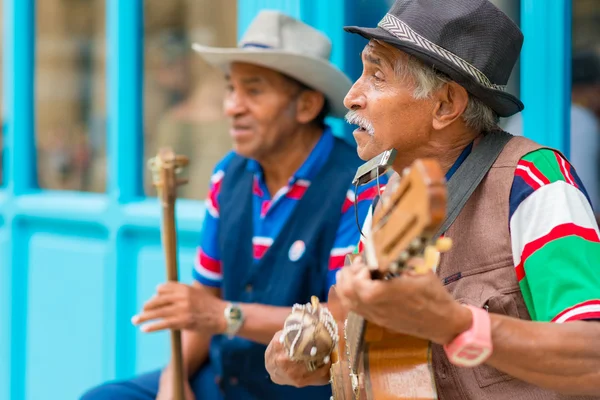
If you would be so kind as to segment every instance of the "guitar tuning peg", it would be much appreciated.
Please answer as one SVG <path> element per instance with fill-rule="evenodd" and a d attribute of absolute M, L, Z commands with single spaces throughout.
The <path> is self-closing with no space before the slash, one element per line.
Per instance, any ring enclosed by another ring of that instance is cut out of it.
<path fill-rule="evenodd" d="M 404 251 L 399 255 L 398 260 L 398 262 L 401 263 L 406 263 L 410 257 L 408 252 Z"/>
<path fill-rule="evenodd" d="M 422 264 L 415 267 L 415 271 L 420 274 L 424 274 L 431 270 L 435 271 L 437 267 L 439 260 L 439 254 L 437 248 L 433 246 L 427 246 L 424 251 L 424 259 Z"/>
<path fill-rule="evenodd" d="M 415 238 L 411 243 L 409 247 L 412 252 L 416 253 L 422 248 L 423 242 L 421 238 Z"/>
<path fill-rule="evenodd" d="M 185 178 L 181 178 L 183 179 L 177 179 L 176 181 L 176 185 L 178 186 L 187 184 L 189 181 L 189 179 Z"/>
<path fill-rule="evenodd" d="M 440 237 L 436 242 L 435 246 L 437 250 L 441 253 L 449 251 L 451 248 L 453 243 L 451 238 L 445 237 Z"/>

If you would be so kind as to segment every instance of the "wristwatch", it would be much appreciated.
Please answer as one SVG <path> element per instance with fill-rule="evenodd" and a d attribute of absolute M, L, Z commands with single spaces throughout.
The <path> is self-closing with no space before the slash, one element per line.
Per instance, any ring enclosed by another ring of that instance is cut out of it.
<path fill-rule="evenodd" d="M 224 311 L 224 316 L 227 323 L 225 334 L 230 338 L 234 337 L 237 333 L 243 324 L 244 318 L 242 311 L 238 304 L 234 303 L 228 303 Z"/>
<path fill-rule="evenodd" d="M 486 361 L 492 353 L 493 347 L 491 337 L 491 322 L 489 314 L 486 310 L 468 305 L 464 305 L 472 312 L 472 326 L 466 331 L 457 336 L 453 341 L 448 344 L 444 345 L 444 349 L 450 362 L 457 366 L 466 367 L 475 367 Z"/>

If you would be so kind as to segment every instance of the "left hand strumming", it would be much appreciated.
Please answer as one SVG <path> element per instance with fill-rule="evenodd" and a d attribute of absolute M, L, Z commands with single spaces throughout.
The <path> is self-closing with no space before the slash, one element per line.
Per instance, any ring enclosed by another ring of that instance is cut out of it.
<path fill-rule="evenodd" d="M 211 335 L 224 332 L 226 328 L 226 323 L 223 312 L 226 307 L 225 302 L 212 294 L 202 287 L 192 286 L 176 282 L 168 282 L 158 286 L 156 294 L 145 303 L 141 312 L 132 318 L 132 322 L 136 325 L 145 324 L 140 328 L 145 332 L 152 332 L 171 329 L 201 331 Z"/>
<path fill-rule="evenodd" d="M 455 301 L 432 271 L 422 274 L 407 272 L 396 278 L 385 281 L 372 279 L 367 268 L 359 257 L 351 265 L 341 269 L 337 274 L 336 292 L 344 307 L 359 314 L 367 320 L 393 331 L 423 338 L 439 344 L 449 343 L 458 335 L 469 328 L 472 323 L 470 311 Z"/>

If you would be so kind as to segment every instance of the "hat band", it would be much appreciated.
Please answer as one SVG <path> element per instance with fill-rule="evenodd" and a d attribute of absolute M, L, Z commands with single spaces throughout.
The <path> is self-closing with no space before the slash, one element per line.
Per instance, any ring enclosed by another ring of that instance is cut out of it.
<path fill-rule="evenodd" d="M 453 53 L 430 41 L 416 32 L 405 23 L 395 16 L 391 14 L 387 14 L 377 25 L 400 40 L 409 42 L 415 45 L 444 58 L 455 66 L 472 76 L 480 84 L 491 89 L 504 91 L 507 86 L 501 85 L 493 84 L 485 74 L 469 63 Z"/>
<path fill-rule="evenodd" d="M 273 47 L 269 45 L 259 43 L 247 42 L 249 43 L 244 43 L 242 46 L 242 48 L 257 48 L 268 49 L 272 49 Z"/>

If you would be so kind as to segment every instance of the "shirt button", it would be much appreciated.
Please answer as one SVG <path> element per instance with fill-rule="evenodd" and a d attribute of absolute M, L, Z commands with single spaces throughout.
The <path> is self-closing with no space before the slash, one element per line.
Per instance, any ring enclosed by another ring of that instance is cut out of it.
<path fill-rule="evenodd" d="M 236 386 L 238 383 L 239 382 L 237 377 L 232 377 L 229 380 L 229 382 L 232 386 Z"/>
<path fill-rule="evenodd" d="M 251 293 L 253 290 L 253 286 L 251 284 L 247 284 L 249 285 L 246 285 L 245 291 L 248 293 Z"/>

